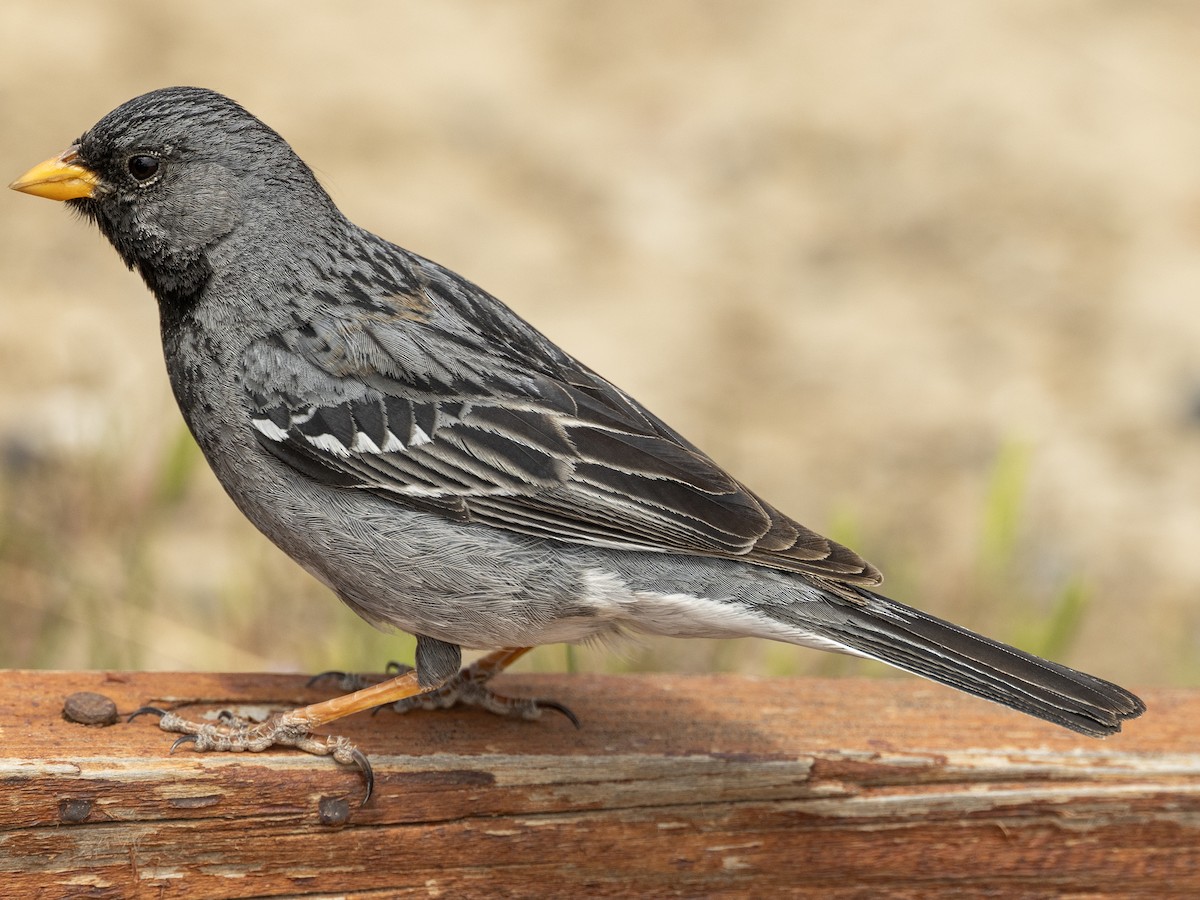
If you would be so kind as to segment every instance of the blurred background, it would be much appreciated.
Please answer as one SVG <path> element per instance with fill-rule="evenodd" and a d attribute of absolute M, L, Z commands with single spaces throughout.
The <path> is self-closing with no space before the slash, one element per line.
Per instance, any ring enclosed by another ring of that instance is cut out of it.
<path fill-rule="evenodd" d="M 635 395 L 784 511 L 856 548 L 886 572 L 888 593 L 965 625 L 1129 685 L 1200 684 L 1200 51 L 1200 5 L 1176 2 L 1082 3 L 1057 0 L 874 2 L 361 2 L 345 5 L 8 0 L 0 9 L 0 174 L 6 182 L 66 145 L 112 107 L 153 87 L 196 83 L 231 95 L 282 133 L 356 222 L 475 279 L 587 363 Z M 96 232 L 52 202 L 4 191 L 0 212 L 0 666 L 365 671 L 411 657 L 411 639 L 374 632 L 254 532 L 225 498 L 187 436 L 166 385 L 152 299 Z M 530 669 L 874 673 L 860 661 L 770 643 L 658 640 L 610 648 L 543 648 L 522 664 Z"/>

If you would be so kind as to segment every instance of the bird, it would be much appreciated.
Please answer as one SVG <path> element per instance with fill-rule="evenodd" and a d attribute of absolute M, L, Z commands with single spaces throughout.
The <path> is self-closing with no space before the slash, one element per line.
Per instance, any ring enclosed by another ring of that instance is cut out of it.
<path fill-rule="evenodd" d="M 9 185 L 17 191 L 62 201 L 95 225 L 156 297 L 167 374 L 183 417 L 216 477 L 237 507 L 262 533 L 368 622 L 416 635 L 415 665 L 389 679 L 258 722 L 198 723 L 159 709 L 160 725 L 200 752 L 294 747 L 361 767 L 372 786 L 367 756 L 348 740 L 316 731 L 346 715 L 391 703 L 399 710 L 470 702 L 502 715 L 536 719 L 545 708 L 571 713 L 555 702 L 503 696 L 489 686 L 492 678 L 533 646 L 642 633 L 680 637 L 755 637 L 870 658 L 1075 731 L 1102 738 L 1145 711 L 1144 702 L 1120 686 L 990 639 L 879 594 L 880 572 L 857 553 L 803 526 L 755 493 L 627 393 L 561 349 L 495 297 L 458 274 L 353 224 L 283 137 L 231 99 L 201 87 L 168 87 L 137 96 L 108 113 L 66 149 Z M 462 647 L 488 652 L 462 669 Z"/>

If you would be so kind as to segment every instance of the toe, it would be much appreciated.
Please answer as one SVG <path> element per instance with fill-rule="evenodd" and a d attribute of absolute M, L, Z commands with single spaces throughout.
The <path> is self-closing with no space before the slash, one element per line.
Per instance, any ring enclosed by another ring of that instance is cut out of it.
<path fill-rule="evenodd" d="M 191 744 L 195 745 L 194 749 L 198 751 L 203 749 L 200 744 L 198 736 L 194 734 L 184 734 L 175 740 L 169 749 L 169 754 L 173 755 L 178 748 L 185 744 Z"/>
<path fill-rule="evenodd" d="M 131 722 L 135 719 L 143 715 L 154 715 L 161 718 L 167 715 L 167 711 L 161 708 L 152 706 L 143 706 L 136 710 L 128 716 L 126 723 Z"/>
<path fill-rule="evenodd" d="M 581 723 L 579 719 L 569 707 L 555 701 L 545 700 L 535 700 L 535 706 L 541 709 L 547 709 L 555 711 L 561 714 L 569 720 L 577 730 L 581 729 Z"/>

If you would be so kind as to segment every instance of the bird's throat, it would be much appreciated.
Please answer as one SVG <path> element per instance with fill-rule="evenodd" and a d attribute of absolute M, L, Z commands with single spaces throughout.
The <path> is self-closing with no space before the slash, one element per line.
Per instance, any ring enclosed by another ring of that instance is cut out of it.
<path fill-rule="evenodd" d="M 191 310 L 199 300 L 213 273 L 204 249 L 198 246 L 178 246 L 134 226 L 128 221 L 116 221 L 95 200 L 70 201 L 74 208 L 96 224 L 129 268 L 138 271 L 158 302 L 163 329 L 168 330 L 175 327 Z"/>

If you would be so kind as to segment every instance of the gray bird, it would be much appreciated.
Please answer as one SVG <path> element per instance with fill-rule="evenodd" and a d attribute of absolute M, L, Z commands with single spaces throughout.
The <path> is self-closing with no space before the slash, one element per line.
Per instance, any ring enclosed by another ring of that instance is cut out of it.
<path fill-rule="evenodd" d="M 368 621 L 417 635 L 416 667 L 391 680 L 255 724 L 200 725 L 168 713 L 161 722 L 200 750 L 298 746 L 369 770 L 363 755 L 344 739 L 316 737 L 311 730 L 342 716 L 389 702 L 405 708 L 469 702 L 532 719 L 553 703 L 495 695 L 486 680 L 535 644 L 584 641 L 633 631 L 677 637 L 758 637 L 871 658 L 1085 734 L 1106 736 L 1146 709 L 1140 699 L 1118 686 L 996 642 L 880 595 L 878 571 L 852 551 L 803 527 L 756 495 L 627 394 L 564 352 L 495 298 L 459 275 L 357 227 L 340 212 L 307 166 L 279 135 L 230 99 L 202 88 L 167 88 L 136 97 L 105 116 L 62 154 L 31 170 L 10 187 L 66 202 L 98 226 L 129 267 L 137 269 L 158 301 L 167 372 L 184 418 L 225 491 L 258 529 Z M 461 673 L 461 647 L 495 650 Z"/>

